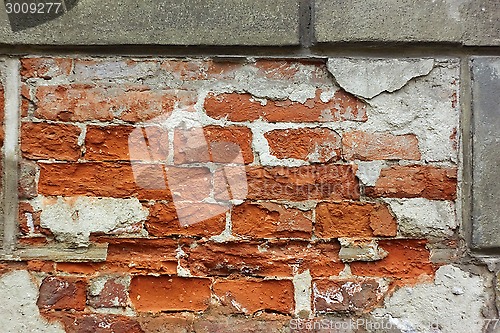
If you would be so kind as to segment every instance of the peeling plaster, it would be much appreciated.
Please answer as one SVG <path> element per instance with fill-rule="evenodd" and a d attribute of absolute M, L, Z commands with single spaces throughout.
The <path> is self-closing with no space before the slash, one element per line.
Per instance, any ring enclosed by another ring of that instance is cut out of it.
<path fill-rule="evenodd" d="M 455 230 L 458 226 L 455 214 L 455 204 L 450 201 L 444 201 L 430 200 L 423 198 L 399 199 L 389 199 L 385 198 L 384 201 L 388 203 L 392 211 L 396 215 L 398 226 L 398 230 L 401 236 L 410 237 L 422 237 L 427 238 L 431 237 L 440 238 L 452 236 Z"/>
<path fill-rule="evenodd" d="M 366 59 L 344 58 L 334 58 L 327 61 L 327 68 L 334 77 L 339 85 L 348 92 L 360 97 L 370 99 L 384 92 L 393 92 L 402 88 L 407 82 L 416 77 L 428 75 L 433 67 L 434 59 Z"/>
<path fill-rule="evenodd" d="M 371 312 L 374 320 L 384 321 L 399 329 L 402 333 L 453 333 L 466 331 L 471 332 L 481 332 L 485 321 L 482 315 L 482 309 L 488 298 L 486 282 L 482 277 L 471 274 L 451 265 L 441 266 L 437 271 L 434 282 L 419 285 L 412 287 L 404 287 L 395 291 L 393 295 L 386 299 L 383 308 L 376 309 Z M 387 332 L 380 330 L 369 330 L 370 333 Z"/>
<path fill-rule="evenodd" d="M 0 277 L 0 291 L 3 295 L 3 299 L 0 303 L 0 326 L 3 332 L 10 332 L 14 333 L 21 332 L 53 333 L 66 332 L 59 323 L 49 323 L 40 315 L 39 310 L 36 304 L 38 297 L 38 288 L 32 280 L 28 272 L 19 270 L 8 273 Z"/>
<path fill-rule="evenodd" d="M 87 197 L 65 198 L 58 197 L 57 199 L 39 198 L 37 208 L 41 210 L 40 223 L 42 227 L 50 229 L 54 234 L 58 241 L 71 243 L 80 246 L 87 246 L 90 234 L 96 232 L 101 232 L 108 233 L 113 231 L 122 232 L 134 232 L 136 224 L 146 219 L 148 212 L 141 204 L 137 198 L 120 199 L 112 198 L 97 198 Z"/>

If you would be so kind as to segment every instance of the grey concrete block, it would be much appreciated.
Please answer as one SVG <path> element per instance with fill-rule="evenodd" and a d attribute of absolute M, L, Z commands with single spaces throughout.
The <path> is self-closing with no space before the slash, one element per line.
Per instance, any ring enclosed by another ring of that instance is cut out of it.
<path fill-rule="evenodd" d="M 500 2 L 496 0 L 425 0 L 421 1 L 407 0 L 356 0 L 352 1 L 336 0 L 316 0 L 314 25 L 315 31 L 315 37 L 318 42 L 429 42 L 460 43 L 468 45 L 500 45 L 499 6 Z"/>
<path fill-rule="evenodd" d="M 62 15 L 56 17 L 46 16 L 46 23 L 32 22 L 31 27 L 24 28 L 11 23 L 5 10 L 0 10 L 0 43 L 7 44 L 61 45 L 228 45 L 295 45 L 299 43 L 299 0 L 278 0 L 274 1 L 258 0 L 251 1 L 239 0 L 185 0 L 181 1 L 167 0 L 146 0 L 136 1 L 128 0 L 114 1 L 80 0 L 75 6 Z"/>
<path fill-rule="evenodd" d="M 472 139 L 473 148 L 472 185 L 472 247 L 479 249 L 500 248 L 500 57 L 476 57 L 471 60 L 473 78 L 472 83 Z"/>

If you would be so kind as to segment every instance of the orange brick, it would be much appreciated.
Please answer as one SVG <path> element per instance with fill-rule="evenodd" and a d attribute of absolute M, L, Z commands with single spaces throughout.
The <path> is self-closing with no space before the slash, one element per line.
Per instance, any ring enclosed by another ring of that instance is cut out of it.
<path fill-rule="evenodd" d="M 342 141 L 343 156 L 347 160 L 392 160 L 404 159 L 411 160 L 419 160 L 421 156 L 418 146 L 418 139 L 414 134 L 396 135 L 389 133 L 369 133 L 361 131 L 351 131 L 343 134 Z"/>
<path fill-rule="evenodd" d="M 368 196 L 377 197 L 385 197 L 408 198 L 420 197 L 437 200 L 456 200 L 457 174 L 457 168 L 446 168 L 430 166 L 423 166 L 415 165 L 413 166 L 393 166 L 389 168 L 382 169 L 379 177 L 374 187 L 366 187 L 365 191 Z"/>
<path fill-rule="evenodd" d="M 340 160 L 340 136 L 335 132 L 329 129 L 323 128 L 303 128 L 299 129 L 273 130 L 264 134 L 268 142 L 271 154 L 281 159 L 291 158 L 314 162 L 326 162 Z"/>
<path fill-rule="evenodd" d="M 235 207 L 232 210 L 232 229 L 234 234 L 259 238 L 310 238 L 312 231 L 312 213 L 303 211 L 295 208 L 289 208 L 278 204 L 267 202 L 260 203 L 245 203 Z"/>
<path fill-rule="evenodd" d="M 254 159 L 251 146 L 252 142 L 252 133 L 247 127 L 237 126 L 230 126 L 226 127 L 216 126 L 207 126 L 202 129 L 196 128 L 189 130 L 176 130 L 174 138 L 174 160 L 176 164 L 207 162 L 211 161 L 217 163 L 252 163 Z"/>
<path fill-rule="evenodd" d="M 79 278 L 49 276 L 43 280 L 42 284 L 39 291 L 39 297 L 37 303 L 38 307 L 42 309 L 69 310 L 84 310 L 86 302 L 86 280 Z"/>
<path fill-rule="evenodd" d="M 200 222 L 183 226 L 179 220 L 174 203 L 156 203 L 149 208 L 149 217 L 145 224 L 147 230 L 149 235 L 159 237 L 175 235 L 182 235 L 207 237 L 220 234 L 225 228 L 226 222 L 226 215 L 225 210 L 228 208 L 217 205 L 198 203 L 191 206 L 191 210 L 189 207 L 183 207 L 183 213 L 203 216 L 210 215 L 215 215 L 209 219 L 198 221 Z M 224 212 L 220 213 L 221 209 Z"/>
<path fill-rule="evenodd" d="M 190 247 L 192 241 L 184 240 L 183 250 L 187 255 L 181 259 L 182 267 L 188 268 L 194 276 L 227 276 L 231 274 L 240 274 L 248 276 L 271 277 L 271 276 L 288 277 L 292 276 L 297 272 L 301 272 L 309 269 L 312 276 L 336 276 L 344 267 L 338 256 L 340 245 L 337 241 L 322 243 L 311 243 L 297 240 L 260 242 L 248 241 L 217 243 L 209 242 L 197 242 L 197 247 Z"/>
<path fill-rule="evenodd" d="M 319 99 L 320 92 L 319 90 L 316 97 L 307 101 L 303 104 L 289 100 L 281 101 L 268 101 L 266 105 L 262 105 L 259 101 L 254 101 L 252 95 L 248 94 L 236 94 L 238 93 L 215 95 L 210 93 L 207 97 L 204 105 L 207 115 L 216 119 L 222 119 L 226 118 L 231 121 L 239 122 L 244 121 L 254 121 L 260 118 L 270 122 L 321 122 L 350 120 L 355 121 L 366 121 L 367 117 L 364 103 L 348 93 L 339 90 L 329 102 L 325 103 Z"/>
<path fill-rule="evenodd" d="M 78 138 L 81 131 L 77 126 L 62 124 L 32 123 L 23 123 L 21 129 L 21 150 L 24 157 L 31 159 L 52 159 L 68 161 L 74 161 L 78 160 L 81 154 L 81 150 L 78 144 Z"/>
<path fill-rule="evenodd" d="M 391 277 L 400 278 L 415 278 L 423 274 L 432 276 L 436 269 L 435 265 L 430 262 L 430 253 L 426 246 L 426 240 L 379 240 L 379 247 L 388 252 L 388 256 L 381 260 L 373 262 L 354 262 L 350 263 L 351 270 L 354 275 L 363 276 Z"/>
<path fill-rule="evenodd" d="M 102 271 L 115 272 L 148 273 L 176 274 L 177 268 L 176 249 L 177 251 L 177 241 L 172 239 L 135 239 L 113 238 L 98 238 L 99 242 L 108 242 L 108 254 L 105 262 L 100 264 L 102 266 L 96 268 Z M 74 267 L 71 269 L 78 269 L 78 267 Z"/>
<path fill-rule="evenodd" d="M 88 162 L 90 163 L 72 163 L 40 164 L 40 174 L 38 190 L 40 194 L 55 196 L 71 196 L 80 195 L 114 197 L 128 197 L 135 196 L 142 199 L 153 199 L 162 200 L 171 199 L 170 191 L 167 186 L 167 173 L 168 175 L 168 183 L 185 195 L 182 199 L 193 200 L 201 200 L 209 195 L 211 178 L 208 168 L 186 168 L 166 167 L 156 164 L 139 164 L 133 165 L 126 163 Z M 194 187 L 193 183 L 199 185 Z"/>
<path fill-rule="evenodd" d="M 87 129 L 85 145 L 86 147 L 85 159 L 93 161 L 112 161 L 120 160 L 125 161 L 132 160 L 155 161 L 163 161 L 167 159 L 168 153 L 168 135 L 167 130 L 160 127 L 153 126 L 141 127 L 125 126 L 121 125 L 117 126 L 95 126 L 89 125 Z"/>
<path fill-rule="evenodd" d="M 387 236 L 396 236 L 397 230 L 397 224 L 395 219 L 384 204 L 373 203 L 342 202 L 340 203 L 320 203 L 316 209 L 316 214 L 315 235 L 321 238 L 360 237 Z"/>
<path fill-rule="evenodd" d="M 248 187 L 248 199 L 280 199 L 298 201 L 320 199 L 359 199 L 359 185 L 355 175 L 355 169 L 350 165 L 342 165 L 328 164 L 326 165 L 315 165 L 290 168 L 284 167 L 251 167 L 247 168 Z M 218 182 L 215 186 L 217 192 Z"/>
<path fill-rule="evenodd" d="M 23 58 L 20 60 L 21 64 L 21 70 L 20 72 L 23 79 L 33 78 L 37 78 L 50 79 L 54 77 L 61 76 L 68 76 L 71 72 L 73 60 L 68 58 Z"/>
<path fill-rule="evenodd" d="M 213 288 L 215 295 L 222 301 L 223 305 L 229 306 L 237 312 L 247 314 L 251 314 L 262 310 L 273 311 L 286 314 L 290 314 L 293 310 L 294 306 L 294 289 L 292 281 L 288 280 L 246 280 L 219 280 L 214 283 Z"/>
<path fill-rule="evenodd" d="M 130 298 L 136 310 L 140 312 L 180 311 L 200 311 L 205 310 L 208 306 L 211 295 L 210 287 L 211 283 L 209 279 L 195 278 L 184 278 L 172 276 L 162 276 L 158 277 L 150 276 L 136 276 L 131 280 L 130 291 Z"/>
<path fill-rule="evenodd" d="M 112 87 L 76 84 L 72 85 L 48 86 L 39 86 L 36 91 L 36 97 L 38 101 L 35 111 L 35 116 L 43 119 L 67 121 L 89 121 L 94 120 L 109 121 L 115 118 L 129 122 L 147 121 L 160 116 L 168 116 L 173 109 L 175 98 L 169 91 L 153 91 L 143 87 Z"/>

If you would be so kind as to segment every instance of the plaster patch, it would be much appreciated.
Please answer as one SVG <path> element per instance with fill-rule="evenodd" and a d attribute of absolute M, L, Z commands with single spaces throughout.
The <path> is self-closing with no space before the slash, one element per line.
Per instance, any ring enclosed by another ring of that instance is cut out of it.
<path fill-rule="evenodd" d="M 39 310 L 36 304 L 38 296 L 38 289 L 27 271 L 18 270 L 6 274 L 0 277 L 0 291 L 3 295 L 3 300 L 0 304 L 0 326 L 3 332 L 27 332 L 50 333 L 64 333 L 65 331 L 59 323 L 48 323 L 44 318 L 40 316 Z"/>
<path fill-rule="evenodd" d="M 449 201 L 442 201 L 430 200 L 423 198 L 412 198 L 410 199 L 384 199 L 389 205 L 392 211 L 395 215 L 397 219 L 398 229 L 401 235 L 407 237 L 433 237 L 440 238 L 454 235 L 454 231 L 458 226 L 455 214 L 455 206 L 453 202 Z"/>
<path fill-rule="evenodd" d="M 356 175 L 362 183 L 366 186 L 375 186 L 378 179 L 381 171 L 387 164 L 383 161 L 356 161 L 358 168 L 356 172 Z"/>
<path fill-rule="evenodd" d="M 108 233 L 117 230 L 125 231 L 129 229 L 134 230 L 134 225 L 146 219 L 148 212 L 141 204 L 137 198 L 120 199 L 112 198 L 99 198 L 87 197 L 65 198 L 60 197 L 56 199 L 50 199 L 42 198 L 39 205 L 42 211 L 40 218 L 40 222 L 42 227 L 50 229 L 54 234 L 58 241 L 67 242 L 81 246 L 87 246 L 90 234 L 96 232 Z"/>
<path fill-rule="evenodd" d="M 295 314 L 300 317 L 306 318 L 310 316 L 311 312 L 311 286 L 312 278 L 308 269 L 302 273 L 294 275 L 293 279 L 295 300 Z"/>
<path fill-rule="evenodd" d="M 410 287 L 406 287 L 396 290 L 392 296 L 386 299 L 383 308 L 376 309 L 371 312 L 374 319 L 389 323 L 404 333 L 450 333 L 463 332 L 464 328 L 469 332 L 481 332 L 485 321 L 482 315 L 483 304 L 487 303 L 487 297 L 486 282 L 480 277 L 464 271 L 451 265 L 441 266 L 437 271 L 434 282 Z M 370 333 L 387 332 L 384 330 L 371 329 Z"/>
<path fill-rule="evenodd" d="M 400 89 L 409 81 L 413 78 L 429 74 L 433 67 L 434 63 L 434 59 L 366 59 L 344 58 L 328 59 L 327 67 L 330 72 L 335 78 L 337 82 L 344 90 L 357 96 L 370 99 L 385 91 L 389 92 L 393 92 Z"/>
<path fill-rule="evenodd" d="M 360 240 L 345 238 L 339 238 L 339 240 L 341 247 L 339 254 L 339 258 L 344 262 L 363 261 L 375 261 L 380 260 L 384 258 L 388 255 L 388 252 L 378 247 L 378 242 L 375 240 Z"/>

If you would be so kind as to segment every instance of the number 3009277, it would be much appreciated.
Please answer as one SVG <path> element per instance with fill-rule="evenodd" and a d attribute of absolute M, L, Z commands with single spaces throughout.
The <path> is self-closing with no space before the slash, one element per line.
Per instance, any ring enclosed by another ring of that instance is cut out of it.
<path fill-rule="evenodd" d="M 63 10 L 62 6 L 62 2 L 51 2 L 37 3 L 17 2 L 11 3 L 13 2 L 6 2 L 5 6 L 7 14 L 50 14 L 48 13 L 57 14 Z"/>

